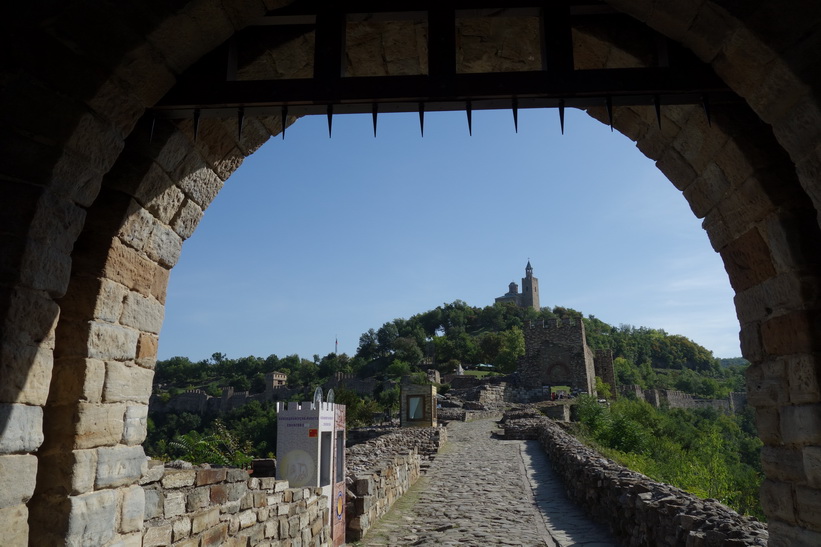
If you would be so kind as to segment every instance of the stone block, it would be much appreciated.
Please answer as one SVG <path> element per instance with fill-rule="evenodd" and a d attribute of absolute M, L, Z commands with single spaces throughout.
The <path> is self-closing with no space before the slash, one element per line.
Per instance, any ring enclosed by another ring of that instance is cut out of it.
<path fill-rule="evenodd" d="M 806 355 L 801 355 L 794 358 L 789 358 L 785 360 L 789 386 L 790 402 L 794 404 L 811 403 L 821 400 L 821 365 L 814 356 Z"/>
<path fill-rule="evenodd" d="M 769 480 L 765 480 L 760 491 L 760 498 L 762 508 L 769 517 L 792 523 L 796 523 L 796 517 L 793 505 L 793 497 L 790 484 Z"/>
<path fill-rule="evenodd" d="M 164 462 L 160 460 L 152 460 L 147 461 L 147 471 L 140 480 L 140 484 L 144 485 L 150 483 L 160 481 L 164 475 L 165 469 Z"/>
<path fill-rule="evenodd" d="M 815 547 L 821 544 L 821 532 L 806 529 L 800 526 L 774 520 L 769 520 L 768 527 L 770 536 L 769 537 L 768 547 Z"/>
<path fill-rule="evenodd" d="M 819 318 L 814 312 L 799 311 L 771 318 L 761 324 L 761 338 L 764 349 L 767 353 L 775 355 L 785 355 L 817 352 L 821 347 L 821 343 L 816 335 L 819 327 Z"/>
<path fill-rule="evenodd" d="M 54 385 L 59 386 L 50 397 L 51 401 L 56 404 L 74 405 L 78 400 L 89 403 L 102 403 L 102 392 L 105 379 L 105 363 L 100 360 L 77 357 L 63 357 L 57 359 L 54 371 Z"/>
<path fill-rule="evenodd" d="M 243 529 L 249 527 L 257 522 L 256 513 L 252 510 L 243 511 L 239 514 L 240 528 Z"/>
<path fill-rule="evenodd" d="M 164 493 L 164 517 L 168 519 L 185 514 L 186 495 L 184 491 L 172 491 Z"/>
<path fill-rule="evenodd" d="M 198 534 L 203 531 L 215 526 L 219 523 L 220 509 L 215 507 L 196 513 L 192 516 L 192 534 Z"/>
<path fill-rule="evenodd" d="M 196 480 L 195 485 L 200 486 L 213 484 L 221 482 L 225 480 L 227 475 L 226 469 L 199 469 L 196 473 Z"/>
<path fill-rule="evenodd" d="M 172 523 L 172 539 L 175 543 L 183 539 L 188 538 L 191 534 L 192 526 L 192 522 L 190 518 L 186 516 L 175 519 Z"/>
<path fill-rule="evenodd" d="M 113 538 L 116 532 L 117 502 L 117 497 L 114 490 L 106 490 L 70 497 L 70 510 L 68 522 L 68 529 L 65 536 L 66 545 L 103 545 Z"/>
<path fill-rule="evenodd" d="M 102 272 L 102 276 L 108 278 L 143 294 L 149 294 L 153 280 L 156 263 L 144 257 L 137 251 L 123 244 L 119 238 L 114 238 L 108 253 L 106 263 Z"/>
<path fill-rule="evenodd" d="M 129 291 L 127 287 L 113 281 L 103 278 L 93 278 L 93 282 L 98 283 L 98 295 L 94 302 L 94 308 L 92 311 L 92 317 L 109 323 L 116 323 L 122 314 L 123 302 Z"/>
<path fill-rule="evenodd" d="M 171 544 L 172 540 L 172 528 L 171 524 L 161 524 L 163 525 L 151 526 L 146 527 L 143 537 L 142 547 L 165 547 Z"/>
<path fill-rule="evenodd" d="M 38 465 L 37 457 L 32 455 L 0 455 L 0 508 L 14 507 L 28 502 L 34 491 Z"/>
<path fill-rule="evenodd" d="M 729 243 L 720 253 L 729 276 L 731 285 L 736 292 L 744 291 L 772 277 L 776 274 L 769 248 L 758 230 L 754 228 Z"/>
<path fill-rule="evenodd" d="M 159 193 L 151 197 L 146 204 L 146 209 L 155 217 L 165 224 L 169 224 L 177 212 L 185 197 L 181 190 L 175 186 L 171 185 L 165 188 Z"/>
<path fill-rule="evenodd" d="M 144 487 L 145 520 L 164 517 L 164 498 L 162 490 L 156 485 L 153 485 L 148 487 Z"/>
<path fill-rule="evenodd" d="M 107 488 L 132 484 L 136 484 L 147 469 L 147 461 L 142 446 L 121 446 L 98 448 L 97 453 L 97 466 L 95 482 L 95 488 Z"/>
<path fill-rule="evenodd" d="M 821 532 L 821 489 L 804 486 L 796 486 L 796 503 L 799 522 L 812 529 Z"/>
<path fill-rule="evenodd" d="M 226 480 L 229 482 L 246 482 L 249 478 L 249 474 L 247 470 L 232 468 L 230 468 L 225 471 L 227 471 Z"/>
<path fill-rule="evenodd" d="M 130 446 L 134 445 L 141 444 L 147 435 L 147 421 L 148 405 L 127 405 L 124 422 L 123 443 Z"/>
<path fill-rule="evenodd" d="M 222 546 L 228 538 L 228 525 L 226 522 L 222 522 L 206 531 L 201 535 L 201 547 L 213 547 Z"/>
<path fill-rule="evenodd" d="M 180 255 L 182 243 L 182 238 L 174 232 L 171 228 L 161 224 L 156 224 L 153 230 L 145 249 L 147 256 L 152 260 L 159 264 L 168 268 L 172 268 L 176 263 Z"/>
<path fill-rule="evenodd" d="M 17 403 L 41 406 L 45 404 L 49 394 L 49 387 L 52 376 L 53 355 L 51 350 L 47 347 L 39 345 L 34 346 L 19 344 L 9 339 L 0 341 L 0 376 L 3 380 L 0 384 L 0 402 L 9 403 Z"/>
<path fill-rule="evenodd" d="M 0 454 L 22 453 L 33 452 L 37 450 L 44 440 L 43 431 L 43 411 L 41 407 L 18 404 L 0 404 L 0 447 Z"/>
<path fill-rule="evenodd" d="M 228 501 L 228 496 L 227 485 L 221 484 L 217 484 L 210 487 L 210 498 L 212 503 L 217 504 L 223 504 Z"/>
<path fill-rule="evenodd" d="M 156 365 L 156 360 L 158 348 L 158 337 L 159 336 L 147 333 L 140 333 L 137 348 L 136 364 L 144 368 L 153 370 Z"/>
<path fill-rule="evenodd" d="M 199 487 L 188 491 L 187 496 L 186 507 L 188 512 L 192 512 L 207 507 L 210 503 L 210 489 L 207 487 Z"/>
<path fill-rule="evenodd" d="M 0 528 L 2 531 L 2 540 L 3 544 L 11 547 L 24 547 L 29 545 L 28 508 L 23 504 L 15 506 L 0 508 Z"/>
<path fill-rule="evenodd" d="M 158 335 L 162 326 L 164 315 L 164 305 L 152 297 L 143 296 L 137 292 L 129 292 L 124 302 L 122 314 L 119 319 L 119 323 L 125 326 L 132 327 L 140 331 Z"/>
<path fill-rule="evenodd" d="M 137 250 L 143 249 L 157 220 L 136 201 L 132 199 L 130 202 L 126 211 L 126 217 L 118 234 L 118 238 L 127 245 Z"/>
<path fill-rule="evenodd" d="M 189 174 L 180 178 L 179 185 L 184 192 L 196 203 L 203 209 L 207 208 L 222 187 L 224 183 L 213 170 L 203 163 L 198 164 L 200 165 L 188 166 Z"/>
<path fill-rule="evenodd" d="M 94 321 L 89 324 L 88 347 L 88 358 L 97 359 L 107 361 L 133 361 L 136 356 L 136 349 L 139 332 L 133 329 L 104 322 Z"/>
<path fill-rule="evenodd" d="M 806 481 L 804 470 L 804 455 L 802 451 L 798 449 L 793 449 L 781 446 L 764 446 L 761 450 L 761 458 L 762 470 L 767 477 L 771 479 L 787 482 L 800 482 L 802 483 Z"/>
<path fill-rule="evenodd" d="M 809 485 L 814 488 L 821 488 L 821 446 L 807 446 L 803 448 L 803 458 L 804 472 Z"/>
<path fill-rule="evenodd" d="M 746 372 L 746 381 L 748 401 L 752 406 L 761 407 L 768 407 L 786 404 L 788 400 L 789 394 L 785 365 L 783 361 L 768 361 L 768 362 L 753 364 L 749 366 Z"/>
<path fill-rule="evenodd" d="M 172 222 L 170 223 L 175 232 L 184 240 L 190 237 L 203 216 L 203 211 L 193 200 L 186 199 L 178 211 Z"/>
<path fill-rule="evenodd" d="M 103 393 L 104 402 L 140 402 L 147 405 L 151 394 L 152 381 L 154 374 L 152 370 L 129 364 L 116 361 L 108 361 L 106 365 L 106 375 Z"/>
<path fill-rule="evenodd" d="M 781 418 L 777 407 L 767 407 L 765 408 L 759 408 L 755 409 L 755 417 L 756 429 L 758 429 L 758 437 L 764 444 L 781 444 Z"/>
<path fill-rule="evenodd" d="M 238 483 L 240 482 L 226 485 L 226 490 L 228 498 L 228 501 L 240 501 L 244 497 L 247 492 L 247 485 L 244 483 Z"/>
<path fill-rule="evenodd" d="M 144 489 L 137 485 L 118 490 L 121 498 L 120 505 L 120 516 L 119 533 L 125 534 L 142 530 L 146 507 L 145 498 L 146 498 Z"/>
<path fill-rule="evenodd" d="M 166 469 L 162 481 L 162 486 L 167 489 L 174 488 L 180 488 L 194 485 L 197 471 L 193 469 Z"/>
<path fill-rule="evenodd" d="M 821 444 L 821 404 L 805 404 L 794 406 L 785 406 L 780 409 L 780 415 L 781 435 L 784 443 L 811 444 Z"/>
<path fill-rule="evenodd" d="M 160 265 L 156 265 L 150 289 L 150 294 L 160 303 L 165 304 L 167 292 L 167 287 L 170 275 L 170 269 Z"/>

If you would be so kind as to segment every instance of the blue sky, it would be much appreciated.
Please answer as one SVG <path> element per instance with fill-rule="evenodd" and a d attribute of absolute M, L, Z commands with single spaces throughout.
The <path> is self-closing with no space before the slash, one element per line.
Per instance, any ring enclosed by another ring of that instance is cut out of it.
<path fill-rule="evenodd" d="M 335 116 L 332 139 L 328 138 L 326 117 L 303 118 L 287 130 L 285 140 L 273 137 L 232 175 L 183 249 L 170 281 L 158 358 L 184 355 L 196 360 L 220 351 L 230 357 L 298 354 L 306 358 L 331 352 L 338 336 L 340 352 L 355 353 L 360 335 L 368 329 L 460 299 L 474 306 L 490 305 L 514 281 L 519 283 L 529 258 L 540 282 L 541 306 L 565 305 L 613 324 L 646 326 L 689 337 L 722 358 L 740 355 L 733 295 L 721 261 L 683 197 L 629 139 L 576 110 L 567 110 L 565 135 L 561 135 L 556 110 L 520 110 L 519 132 L 515 134 L 510 111 L 474 111 L 472 138 L 463 112 L 426 114 L 424 137 L 420 137 L 417 114 L 380 115 L 377 139 L 373 138 L 371 116 Z"/>

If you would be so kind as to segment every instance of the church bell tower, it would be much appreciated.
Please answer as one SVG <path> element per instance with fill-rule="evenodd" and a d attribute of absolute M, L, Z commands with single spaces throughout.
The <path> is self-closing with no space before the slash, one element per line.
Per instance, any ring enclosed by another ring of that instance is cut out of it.
<path fill-rule="evenodd" d="M 533 276 L 533 269 L 528 259 L 525 271 L 525 276 L 522 281 L 521 307 L 531 307 L 538 311 L 540 307 L 538 283 L 538 279 Z"/>

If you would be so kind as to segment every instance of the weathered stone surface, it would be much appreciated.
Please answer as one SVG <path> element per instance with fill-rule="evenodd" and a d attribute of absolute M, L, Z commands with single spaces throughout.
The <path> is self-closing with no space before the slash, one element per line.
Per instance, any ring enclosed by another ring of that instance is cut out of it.
<path fill-rule="evenodd" d="M 194 485 L 197 471 L 192 469 L 166 469 L 165 473 L 162 479 L 162 484 L 163 488 L 179 488 Z"/>
<path fill-rule="evenodd" d="M 194 201 L 187 199 L 180 208 L 171 225 L 175 232 L 184 240 L 190 237 L 203 216 L 203 211 Z"/>
<path fill-rule="evenodd" d="M 140 484 L 146 484 L 156 482 L 161 480 L 165 472 L 164 461 L 151 459 L 147 464 L 147 470 L 140 481 Z"/>
<path fill-rule="evenodd" d="M 136 292 L 129 292 L 123 304 L 123 310 L 119 320 L 122 325 L 132 327 L 143 332 L 158 334 L 161 328 L 164 316 L 164 305 L 151 297 L 146 297 Z"/>
<path fill-rule="evenodd" d="M 203 164 L 199 168 L 192 170 L 191 174 L 180 179 L 179 184 L 183 191 L 197 204 L 204 210 L 211 202 L 222 187 L 224 183 L 216 174 L 213 170 Z"/>
<path fill-rule="evenodd" d="M 213 484 L 221 482 L 225 480 L 227 475 L 227 469 L 201 469 L 197 470 L 196 479 L 196 485 L 199 486 Z"/>
<path fill-rule="evenodd" d="M 29 545 L 28 508 L 24 505 L 17 505 L 9 507 L 0 507 L 0 529 L 2 529 L 2 540 L 3 544 L 11 547 L 23 547 Z"/>
<path fill-rule="evenodd" d="M 148 526 L 143 535 L 143 547 L 164 547 L 170 545 L 172 541 L 172 528 L 171 524 L 159 524 L 161 525 Z"/>
<path fill-rule="evenodd" d="M 821 444 L 821 404 L 803 404 L 805 405 L 789 406 L 784 407 L 780 409 L 781 423 L 781 435 L 784 443 Z"/>
<path fill-rule="evenodd" d="M 120 489 L 120 509 L 121 507 L 119 530 L 120 533 L 125 533 L 141 531 L 145 514 L 146 505 L 145 501 L 146 495 L 142 487 L 135 485 L 127 488 Z"/>
<path fill-rule="evenodd" d="M 124 402 L 128 401 L 139 402 L 147 404 L 151 394 L 151 388 L 154 371 L 131 364 L 115 361 L 107 361 L 106 366 L 106 375 L 103 393 L 104 402 Z"/>
<path fill-rule="evenodd" d="M 153 370 L 156 364 L 156 359 L 158 347 L 158 336 L 147 333 L 140 333 L 137 349 L 136 364 L 144 368 L 151 369 Z"/>
<path fill-rule="evenodd" d="M 128 405 L 126 408 L 123 437 L 123 443 L 127 445 L 134 445 L 142 443 L 147 434 L 147 423 L 148 405 Z"/>
<path fill-rule="evenodd" d="M 45 404 L 49 393 L 49 386 L 52 376 L 53 354 L 47 346 L 30 346 L 16 343 L 10 340 L 2 340 L 0 344 L 0 376 L 3 380 L 0 384 L 0 402 L 7 403 L 17 403 L 41 406 Z"/>
<path fill-rule="evenodd" d="M 102 545 L 115 536 L 115 525 L 117 513 L 116 493 L 113 489 L 70 497 L 70 510 L 66 543 L 70 545 Z"/>
<path fill-rule="evenodd" d="M 192 533 L 197 534 L 207 529 L 217 525 L 219 522 L 219 517 L 220 513 L 219 508 L 212 508 L 207 510 L 194 514 L 192 518 Z"/>
<path fill-rule="evenodd" d="M 137 483 L 147 467 L 147 461 L 142 446 L 117 446 L 109 448 L 98 448 L 97 453 L 97 472 L 95 480 L 95 488 L 107 488 Z"/>
<path fill-rule="evenodd" d="M 821 446 L 808 446 L 803 448 L 803 457 L 804 471 L 809 485 L 815 488 L 821 488 Z"/>
<path fill-rule="evenodd" d="M 150 487 L 144 487 L 145 501 L 145 519 L 148 520 L 162 517 L 164 514 L 164 497 L 161 489 L 155 485 Z"/>
<path fill-rule="evenodd" d="M 74 439 L 74 448 L 79 449 L 103 446 L 112 446 L 118 444 L 122 438 L 126 405 L 122 404 L 100 404 L 80 403 L 77 410 L 78 414 Z"/>
<path fill-rule="evenodd" d="M 94 321 L 89 324 L 88 357 L 94 359 L 124 361 L 132 361 L 136 356 L 136 349 L 139 332 L 133 329 L 98 321 Z"/>
<path fill-rule="evenodd" d="M 171 228 L 161 224 L 156 224 L 154 228 L 145 249 L 147 256 L 157 263 L 168 268 L 172 268 L 176 263 L 180 255 L 182 243 L 182 238 L 174 232 Z"/>
<path fill-rule="evenodd" d="M 187 495 L 186 508 L 189 513 L 207 507 L 210 502 L 210 488 L 206 487 L 198 487 L 189 491 Z"/>
<path fill-rule="evenodd" d="M 35 452 L 43 442 L 43 412 L 42 407 L 17 404 L 0 404 L 0 447 L 0 454 Z"/>
<path fill-rule="evenodd" d="M 170 491 L 165 494 L 164 507 L 164 514 L 165 518 L 171 518 L 185 514 L 185 505 L 186 499 L 185 492 L 181 491 Z"/>
<path fill-rule="evenodd" d="M 174 520 L 172 523 L 172 541 L 177 542 L 188 537 L 191 533 L 191 518 L 184 516 Z"/>
<path fill-rule="evenodd" d="M 13 507 L 27 502 L 31 497 L 34 490 L 38 464 L 36 456 L 30 455 L 0 455 L 0 508 Z"/>

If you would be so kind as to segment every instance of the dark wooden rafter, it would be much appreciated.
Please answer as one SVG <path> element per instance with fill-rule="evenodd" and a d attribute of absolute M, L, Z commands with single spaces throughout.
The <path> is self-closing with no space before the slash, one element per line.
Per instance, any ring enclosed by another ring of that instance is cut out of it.
<path fill-rule="evenodd" d="M 574 70 L 572 35 L 573 22 L 592 17 L 617 25 L 630 19 L 602 3 L 567 0 L 529 3 L 525 0 L 503 9 L 486 1 L 424 0 L 386 3 L 367 1 L 341 3 L 297 2 L 274 12 L 243 32 L 270 33 L 271 42 L 311 30 L 315 33 L 314 78 L 265 80 L 237 80 L 237 41 L 233 39 L 181 78 L 175 87 L 152 109 L 158 118 L 191 118 L 196 109 L 201 117 L 235 117 L 240 107 L 246 116 L 279 114 L 285 106 L 290 114 L 373 113 L 377 107 L 379 112 L 418 112 L 422 103 L 426 111 L 463 110 L 469 102 L 472 110 L 507 108 L 566 107 L 689 104 L 720 104 L 739 100 L 711 70 L 683 48 L 657 34 L 657 66 L 641 68 Z M 541 23 L 542 71 L 469 74 L 457 73 L 456 18 L 466 14 L 474 16 L 539 15 Z M 426 19 L 428 23 L 428 74 L 412 76 L 345 77 L 345 37 L 347 20 L 398 20 L 402 19 Z"/>

